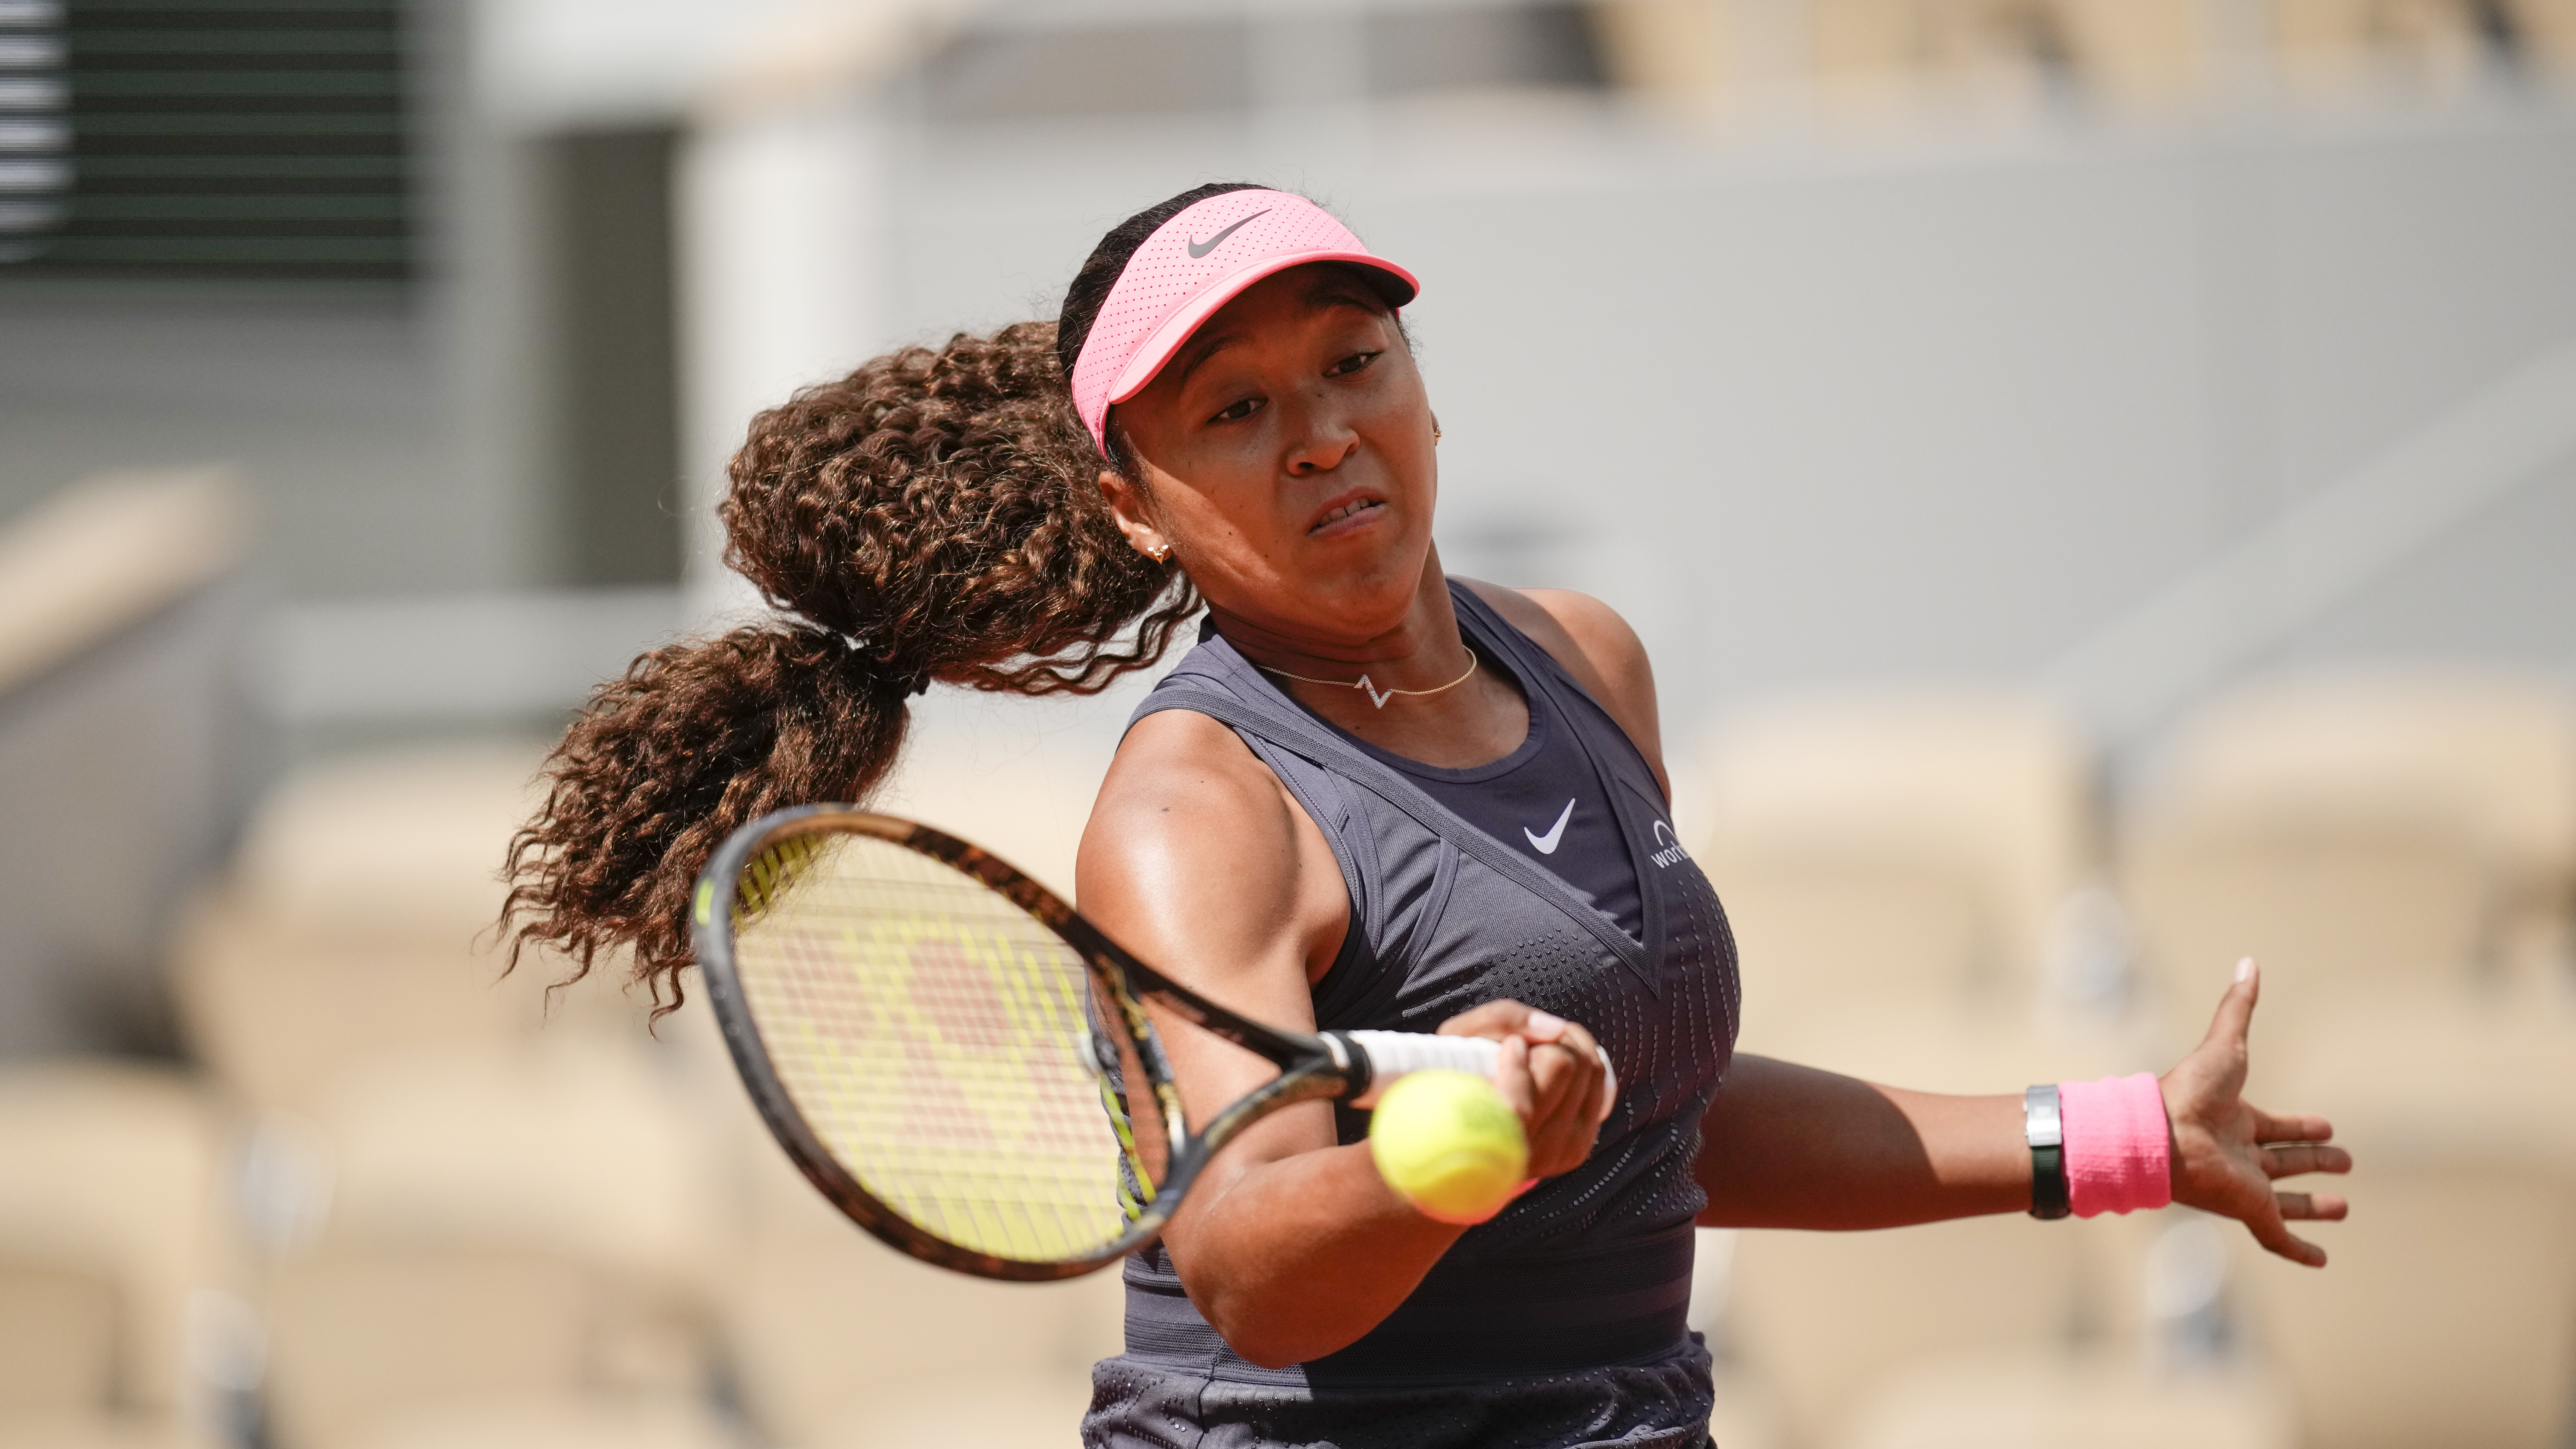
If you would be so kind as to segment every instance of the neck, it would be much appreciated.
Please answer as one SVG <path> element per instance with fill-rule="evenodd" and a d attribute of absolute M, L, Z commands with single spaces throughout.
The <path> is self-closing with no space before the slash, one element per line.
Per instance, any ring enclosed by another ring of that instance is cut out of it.
<path fill-rule="evenodd" d="M 1426 560 L 1421 583 L 1398 626 L 1352 641 L 1329 640 L 1211 608 L 1214 626 L 1248 661 L 1270 672 L 1272 682 L 1313 712 L 1362 739 L 1424 763 L 1451 768 L 1474 767 L 1509 754 L 1526 737 L 1528 714 L 1520 694 L 1494 670 L 1478 670 L 1462 682 L 1458 678 L 1470 659 L 1435 550 Z M 1371 690 L 1435 691 L 1387 697 L 1382 707 L 1353 684 L 1365 673 Z M 1287 678 L 1286 674 L 1337 683 L 1318 684 Z"/>
<path fill-rule="evenodd" d="M 1421 576 L 1401 620 L 1383 631 L 1338 640 L 1298 624 L 1258 619 L 1232 612 L 1212 602 L 1208 608 L 1214 628 L 1248 660 L 1263 669 L 1349 684 L 1366 674 L 1376 689 L 1426 690 L 1454 681 L 1469 658 L 1435 548 L 1427 553 Z M 1294 686 L 1310 692 L 1316 685 Z"/>

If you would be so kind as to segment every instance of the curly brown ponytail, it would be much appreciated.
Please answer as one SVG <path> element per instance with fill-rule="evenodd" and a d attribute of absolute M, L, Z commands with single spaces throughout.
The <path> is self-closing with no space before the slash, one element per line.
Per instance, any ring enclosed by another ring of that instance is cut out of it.
<path fill-rule="evenodd" d="M 728 832 L 774 808 L 823 800 L 864 800 L 890 769 L 905 734 L 908 696 L 931 681 L 1017 694 L 1092 693 L 1159 658 L 1199 602 L 1184 576 L 1133 551 L 1115 526 L 1096 483 L 1101 460 L 1070 406 L 1053 324 L 1032 322 L 888 355 L 758 416 L 729 470 L 726 559 L 788 618 L 646 653 L 593 697 L 546 763 L 547 803 L 510 843 L 503 922 L 513 961 L 531 943 L 565 952 L 578 980 L 602 952 L 624 947 L 661 1013 L 677 1007 L 690 954 L 685 917 L 695 875 Z"/>

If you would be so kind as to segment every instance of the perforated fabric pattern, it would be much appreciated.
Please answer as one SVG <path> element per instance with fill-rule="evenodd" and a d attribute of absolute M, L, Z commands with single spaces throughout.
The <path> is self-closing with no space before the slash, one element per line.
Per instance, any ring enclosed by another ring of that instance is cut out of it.
<path fill-rule="evenodd" d="M 1268 189 L 1227 192 L 1193 204 L 1157 229 L 1133 254 L 1095 318 L 1069 381 L 1077 411 L 1097 443 L 1102 439 L 1107 409 L 1139 391 L 1202 319 L 1253 282 L 1288 267 L 1316 261 L 1341 260 L 1372 267 L 1392 280 L 1391 304 L 1401 306 L 1419 289 L 1411 274 L 1375 256 L 1338 220 L 1306 198 Z"/>

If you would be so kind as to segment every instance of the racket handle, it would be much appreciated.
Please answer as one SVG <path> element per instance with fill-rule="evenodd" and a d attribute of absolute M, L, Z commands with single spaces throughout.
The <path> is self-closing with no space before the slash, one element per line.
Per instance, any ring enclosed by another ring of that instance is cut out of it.
<path fill-rule="evenodd" d="M 1397 1078 L 1414 1071 L 1429 1069 L 1458 1070 L 1489 1077 L 1500 1050 L 1500 1043 L 1476 1038 L 1358 1029 L 1343 1035 L 1365 1053 L 1371 1068 L 1370 1086 L 1349 1104 L 1362 1109 L 1373 1107 L 1379 1095 Z M 1617 1089 L 1616 1076 L 1605 1055 L 1602 1065 L 1609 1088 L 1604 1100 L 1615 1100 Z"/>
<path fill-rule="evenodd" d="M 1350 1103 L 1362 1109 L 1373 1107 L 1377 1099 L 1396 1079 L 1412 1072 L 1430 1069 L 1456 1070 L 1489 1077 L 1500 1050 L 1499 1043 L 1478 1038 L 1360 1029 L 1344 1034 L 1366 1055 L 1371 1071 L 1368 1089 Z"/>

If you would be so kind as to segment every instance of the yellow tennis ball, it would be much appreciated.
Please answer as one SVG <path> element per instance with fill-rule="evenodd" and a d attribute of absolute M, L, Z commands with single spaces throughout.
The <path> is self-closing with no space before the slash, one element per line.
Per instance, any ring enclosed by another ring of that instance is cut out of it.
<path fill-rule="evenodd" d="M 1508 1203 L 1526 1176 L 1529 1150 L 1521 1122 L 1490 1082 L 1482 1076 L 1455 1070 L 1427 1070 L 1407 1074 L 1387 1088 L 1376 1105 L 1370 1131 L 1371 1154 L 1386 1182 L 1424 1214 L 1442 1222 L 1467 1224 L 1485 1221 Z"/>

